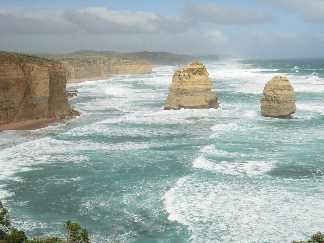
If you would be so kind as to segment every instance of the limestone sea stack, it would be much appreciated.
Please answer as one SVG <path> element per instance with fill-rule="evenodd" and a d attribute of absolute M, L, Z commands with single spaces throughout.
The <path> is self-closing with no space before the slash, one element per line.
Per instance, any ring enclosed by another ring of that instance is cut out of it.
<path fill-rule="evenodd" d="M 47 59 L 13 53 L 4 52 L 0 52 L 0 130 L 15 129 L 25 129 L 41 127 L 45 125 L 49 122 L 72 117 L 78 113 L 72 109 L 68 103 L 66 92 L 67 73 L 63 64 L 53 61 Z"/>
<path fill-rule="evenodd" d="M 287 118 L 291 118 L 291 115 L 295 113 L 296 109 L 296 103 L 295 105 L 296 100 L 294 90 L 291 84 L 287 78 L 282 76 L 276 76 L 266 84 L 263 93 L 264 96 L 261 100 L 261 114 L 266 117 Z"/>
<path fill-rule="evenodd" d="M 208 72 L 206 68 L 202 63 L 194 62 L 188 65 L 183 68 L 176 71 L 173 77 L 172 82 L 169 93 L 165 105 L 165 110 L 174 109 L 179 109 L 183 108 L 194 109 L 215 108 L 216 109 L 219 107 L 218 98 L 215 92 L 212 91 L 213 85 Z"/>

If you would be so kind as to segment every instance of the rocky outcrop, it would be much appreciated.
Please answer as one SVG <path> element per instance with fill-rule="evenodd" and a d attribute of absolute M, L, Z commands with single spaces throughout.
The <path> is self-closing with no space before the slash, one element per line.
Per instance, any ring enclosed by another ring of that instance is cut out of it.
<path fill-rule="evenodd" d="M 0 52 L 0 130 L 8 128 L 16 128 L 13 124 L 22 124 L 26 121 L 29 125 L 34 123 L 29 121 L 35 121 L 36 123 L 63 119 L 71 117 L 77 113 L 72 110 L 67 101 L 66 90 L 67 73 L 63 64 L 45 59 L 36 57 L 4 52 Z"/>
<path fill-rule="evenodd" d="M 149 64 L 144 62 L 124 61 L 116 61 L 118 62 L 113 62 L 111 66 L 111 73 L 114 74 L 120 75 L 137 74 L 144 74 L 151 73 L 152 71 L 152 65 Z"/>
<path fill-rule="evenodd" d="M 156 65 L 181 65 L 186 64 L 191 62 L 195 57 L 188 55 L 184 55 L 172 53 L 164 52 L 155 52 L 143 51 L 145 52 L 141 52 L 129 53 L 119 54 L 119 55 L 127 58 L 131 58 L 137 60 L 144 60 L 149 63 Z"/>
<path fill-rule="evenodd" d="M 85 81 L 105 79 L 111 77 L 112 75 L 141 74 L 152 73 L 152 65 L 141 61 L 138 61 L 101 56 L 75 56 L 77 57 L 66 58 L 60 59 L 60 60 L 68 71 L 69 77 L 68 82 L 72 83 Z"/>
<path fill-rule="evenodd" d="M 173 77 L 172 82 L 167 100 L 166 99 L 165 109 L 175 109 L 188 108 L 192 109 L 213 108 L 219 108 L 218 98 L 215 92 L 212 91 L 213 86 L 211 81 L 207 70 L 204 65 L 197 62 L 191 63 L 193 64 L 188 65 L 183 68 L 176 71 Z"/>
<path fill-rule="evenodd" d="M 66 91 L 66 94 L 68 98 L 70 98 L 77 97 L 79 94 L 78 90 L 68 90 L 70 91 Z"/>
<path fill-rule="evenodd" d="M 295 97 L 294 89 L 287 78 L 282 76 L 276 76 L 266 84 L 263 93 L 264 96 L 261 100 L 261 114 L 266 117 L 289 118 L 294 114 L 296 110 Z"/>
<path fill-rule="evenodd" d="M 65 58 L 67 59 L 60 60 L 64 65 L 68 72 L 68 81 L 69 83 L 73 83 L 85 81 L 96 80 L 108 78 L 111 76 L 110 61 L 110 60 L 91 58 Z"/>

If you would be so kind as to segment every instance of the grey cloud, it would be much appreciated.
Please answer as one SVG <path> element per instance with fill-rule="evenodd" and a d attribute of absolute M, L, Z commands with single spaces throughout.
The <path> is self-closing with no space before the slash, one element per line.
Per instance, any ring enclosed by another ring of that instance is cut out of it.
<path fill-rule="evenodd" d="M 190 4 L 185 9 L 176 16 L 164 16 L 151 12 L 129 11 L 116 11 L 103 8 L 89 8 L 66 11 L 51 12 L 39 11 L 40 12 L 16 11 L 0 11 L 0 33 L 9 34 L 73 34 L 81 32 L 95 34 L 142 34 L 140 33 L 155 34 L 160 32 L 169 33 L 182 33 L 202 25 L 206 22 L 218 24 L 254 24 L 263 23 L 269 21 L 270 16 L 246 10 L 230 9 L 225 8 L 214 5 L 206 5 L 202 6 Z"/>
<path fill-rule="evenodd" d="M 69 22 L 73 23 L 79 28 L 91 33 L 109 33 L 113 32 L 122 33 L 153 32 L 157 30 L 157 26 L 154 24 L 157 18 L 159 17 L 154 14 L 143 12 L 116 11 L 112 11 L 104 8 L 89 8 L 73 11 L 66 11 L 64 14 L 64 18 Z"/>
<path fill-rule="evenodd" d="M 46 17 L 42 16 L 33 16 L 17 11 L 18 12 L 13 11 L 9 12 L 10 11 L 2 11 L 0 14 L 0 32 L 3 34 L 65 34 L 69 33 L 73 30 L 73 26 L 69 25 L 69 24 L 54 20 L 53 16 Z"/>
<path fill-rule="evenodd" d="M 150 33 L 152 34 L 160 32 L 182 32 L 186 31 L 191 27 L 186 20 L 180 17 L 168 16 L 162 16 L 152 12 L 120 11 L 115 11 L 104 8 L 86 8 L 76 10 L 53 12 L 43 12 L 13 11 L 15 10 L 8 11 L 0 10 L 0 31 L 4 34 L 73 34 L 81 32 L 95 34 L 129 34 Z"/>
<path fill-rule="evenodd" d="M 162 16 L 154 13 L 148 12 L 113 11 L 105 8 L 88 8 L 80 10 L 65 12 L 64 16 L 66 20 L 78 26 L 79 28 L 91 33 L 103 34 L 112 33 L 110 32 L 132 34 L 136 33 L 154 33 L 162 31 L 166 32 L 183 31 L 187 30 L 187 23 L 182 19 L 169 16 Z"/>
<path fill-rule="evenodd" d="M 218 5 L 201 5 L 189 4 L 182 12 L 170 16 L 166 16 L 151 12 L 129 11 L 116 11 L 103 8 L 89 8 L 66 11 L 32 11 L 0 10 L 0 49 L 42 52 L 63 52 L 81 49 L 89 49 L 127 51 L 152 50 L 159 51 L 169 51 L 193 54 L 212 54 L 223 53 L 246 56 L 315 56 L 324 49 L 323 32 L 319 27 L 317 35 L 306 28 L 298 29 L 280 28 L 287 31 L 279 30 L 276 25 L 278 22 L 272 21 L 271 14 L 262 13 L 255 8 L 253 10 L 225 7 Z M 288 9 L 290 1 L 286 0 L 269 0 L 278 7 Z M 288 11 L 302 11 L 300 5 L 293 5 Z M 262 5 L 267 11 L 277 13 L 267 5 Z M 309 14 L 317 19 L 321 16 L 318 9 L 316 14 Z M 296 4 L 302 1 L 294 0 Z M 286 5 L 282 5 L 285 1 Z"/>
<path fill-rule="evenodd" d="M 273 20 L 272 15 L 266 12 L 262 12 L 259 10 L 253 10 L 238 8 L 227 8 L 219 5 L 213 4 L 206 4 L 200 5 L 189 3 L 185 9 L 185 13 L 188 18 L 194 21 L 205 22 L 222 25 L 243 25 L 258 24 L 262 24 L 270 22 Z"/>

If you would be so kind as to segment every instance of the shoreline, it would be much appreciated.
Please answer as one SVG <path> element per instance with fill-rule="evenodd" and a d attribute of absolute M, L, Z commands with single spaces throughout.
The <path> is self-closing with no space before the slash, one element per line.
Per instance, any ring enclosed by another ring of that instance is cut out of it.
<path fill-rule="evenodd" d="M 0 132 L 5 131 L 12 131 L 31 130 L 35 130 L 47 127 L 51 124 L 56 123 L 60 123 L 64 122 L 64 120 L 72 119 L 76 117 L 78 115 L 75 115 L 71 116 L 73 117 L 60 119 L 56 118 L 45 118 L 28 120 L 13 122 L 8 123 L 4 124 L 0 124 Z M 84 83 L 89 82 L 94 82 L 104 80 L 108 80 L 114 77 L 114 76 L 118 76 L 118 74 L 111 74 L 113 75 L 108 75 L 104 77 L 96 77 L 85 79 L 76 79 L 70 80 L 66 83 L 67 87 L 70 86 Z M 131 75 L 133 74 L 128 74 Z"/>
<path fill-rule="evenodd" d="M 43 119 L 28 120 L 22 121 L 9 123 L 0 125 L 0 132 L 4 131 L 25 130 L 34 130 L 46 127 L 51 124 L 57 122 L 63 121 L 65 119 L 49 118 Z"/>
<path fill-rule="evenodd" d="M 72 79 L 67 81 L 67 85 L 70 84 L 75 84 L 91 81 L 96 81 L 108 79 L 112 78 L 115 75 L 109 75 L 105 76 L 88 78 L 86 79 L 87 78 L 77 79 Z"/>
<path fill-rule="evenodd" d="M 62 123 L 69 120 L 77 118 L 80 114 L 79 112 L 75 111 L 73 111 L 73 115 L 63 118 L 44 118 L 27 120 L 14 122 L 4 124 L 0 124 L 0 133 L 4 131 L 16 131 L 31 130 L 35 130 L 47 127 L 52 124 L 58 123 Z"/>
<path fill-rule="evenodd" d="M 72 84 L 78 84 L 86 82 L 98 81 L 111 79 L 111 78 L 119 76 L 139 75 L 151 74 L 154 72 L 152 71 L 153 72 L 141 73 L 128 73 L 116 74 L 112 74 L 105 76 L 101 76 L 89 78 L 73 79 L 71 79 L 67 81 L 67 85 Z M 158 67 L 158 65 L 156 65 L 152 67 Z"/>

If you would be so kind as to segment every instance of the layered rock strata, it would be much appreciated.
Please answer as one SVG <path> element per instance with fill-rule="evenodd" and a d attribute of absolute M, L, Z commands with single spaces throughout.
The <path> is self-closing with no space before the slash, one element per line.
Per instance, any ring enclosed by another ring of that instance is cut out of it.
<path fill-rule="evenodd" d="M 37 124 L 41 125 L 50 121 L 56 121 L 62 119 L 69 118 L 78 114 L 69 106 L 66 94 L 67 73 L 62 63 L 60 63 L 37 57 L 4 52 L 0 52 L 0 130 L 11 129 L 18 129 L 22 127 L 32 127 Z"/>
<path fill-rule="evenodd" d="M 294 90 L 291 84 L 287 78 L 282 76 L 276 76 L 266 84 L 263 92 L 263 96 L 261 100 L 261 114 L 266 117 L 286 118 L 290 118 L 292 114 L 296 113 L 296 103 L 295 105 L 296 100 Z"/>
<path fill-rule="evenodd" d="M 105 79 L 110 77 L 114 75 L 141 74 L 152 73 L 152 65 L 147 63 L 138 61 L 138 62 L 132 60 L 112 58 L 110 57 L 99 56 L 95 57 L 81 56 L 79 57 L 65 58 L 60 60 L 64 65 L 68 71 L 69 75 L 68 82 L 72 83 L 85 81 Z"/>
<path fill-rule="evenodd" d="M 196 109 L 213 108 L 217 109 L 219 106 L 218 98 L 215 92 L 212 91 L 213 86 L 207 70 L 205 66 L 197 62 L 188 65 L 183 68 L 176 71 L 173 77 L 172 82 L 169 93 L 165 105 L 165 110 L 174 109 L 179 109 L 183 108 Z"/>

